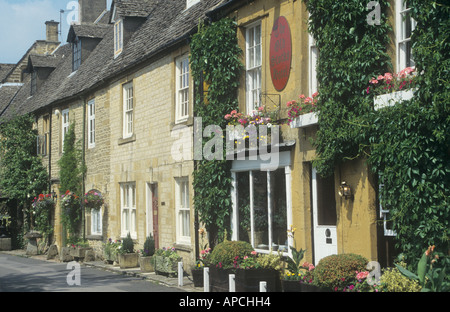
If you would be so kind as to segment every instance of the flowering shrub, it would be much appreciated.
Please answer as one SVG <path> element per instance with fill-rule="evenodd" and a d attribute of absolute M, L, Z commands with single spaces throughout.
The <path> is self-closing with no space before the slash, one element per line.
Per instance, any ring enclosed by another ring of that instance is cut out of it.
<path fill-rule="evenodd" d="M 416 72 L 414 68 L 408 67 L 397 73 L 385 73 L 384 75 L 380 75 L 376 78 L 372 78 L 369 82 L 369 85 L 366 90 L 367 94 L 372 94 L 378 95 L 409 89 L 415 87 L 415 80 Z"/>
<path fill-rule="evenodd" d="M 316 92 L 310 97 L 307 97 L 303 94 L 300 95 L 298 101 L 294 100 L 287 102 L 289 123 L 299 116 L 304 114 L 313 112 L 317 111 L 317 105 L 319 94 L 320 93 Z"/>
<path fill-rule="evenodd" d="M 52 198 L 51 194 L 41 194 L 37 197 L 35 197 L 32 203 L 32 211 L 36 228 L 39 231 L 43 234 L 46 239 L 47 237 L 53 233 L 53 228 L 51 224 L 51 218 L 52 214 L 51 213 L 54 208 L 55 203 Z"/>
<path fill-rule="evenodd" d="M 355 271 L 360 272 L 364 270 L 368 262 L 369 261 L 360 255 L 352 254 L 340 254 L 336 255 L 330 255 L 320 260 L 320 261 L 314 270 L 314 282 L 317 286 L 329 289 L 335 291 L 344 291 L 348 285 L 352 285 L 357 281 Z"/>
<path fill-rule="evenodd" d="M 258 268 L 259 267 L 259 263 L 257 261 L 257 253 L 256 251 L 252 251 L 250 255 L 246 255 L 241 258 L 238 255 L 234 257 L 233 267 L 237 269 L 237 268 L 246 269 Z"/>
<path fill-rule="evenodd" d="M 351 283 L 344 288 L 343 291 L 348 292 L 380 292 L 383 290 L 383 286 L 380 284 L 372 284 L 368 282 L 367 277 L 369 276 L 369 272 L 367 271 L 363 271 L 359 272 L 357 271 L 355 272 L 356 276 L 355 275 L 356 280 L 352 283 Z"/>
<path fill-rule="evenodd" d="M 314 281 L 314 271 L 315 267 L 314 265 L 307 262 L 304 262 L 299 269 L 295 272 L 289 271 L 289 270 L 285 272 L 285 274 L 284 278 L 287 280 L 293 280 L 300 281 L 304 283 L 312 284 Z"/>
<path fill-rule="evenodd" d="M 95 191 L 90 191 L 85 194 L 84 199 L 85 207 L 92 209 L 98 210 L 103 205 L 104 201 L 104 200 L 101 194 Z"/>
<path fill-rule="evenodd" d="M 250 256 L 254 250 L 250 243 L 242 241 L 225 241 L 215 246 L 210 256 L 210 264 L 219 268 L 233 268 L 235 259 L 238 255 L 238 259 L 242 259 L 246 256 Z"/>

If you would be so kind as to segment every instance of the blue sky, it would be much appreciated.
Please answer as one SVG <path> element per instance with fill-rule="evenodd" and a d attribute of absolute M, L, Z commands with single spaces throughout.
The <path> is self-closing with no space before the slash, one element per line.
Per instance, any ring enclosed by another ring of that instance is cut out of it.
<path fill-rule="evenodd" d="M 75 8 L 77 1 L 69 0 L 0 0 L 0 63 L 17 63 L 36 40 L 45 40 L 46 34 L 46 29 L 45 22 L 51 20 L 60 21 L 60 9 L 65 11 L 61 16 L 62 34 L 59 41 L 66 43 L 68 29 L 72 20 L 76 19 Z M 108 0 L 108 10 L 112 0 Z"/>

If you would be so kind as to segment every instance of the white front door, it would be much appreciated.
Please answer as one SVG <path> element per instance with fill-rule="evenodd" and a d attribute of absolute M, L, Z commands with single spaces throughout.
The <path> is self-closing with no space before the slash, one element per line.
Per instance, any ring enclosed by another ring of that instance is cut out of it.
<path fill-rule="evenodd" d="M 335 193 L 334 180 L 334 176 L 323 178 L 319 176 L 314 168 L 312 170 L 312 202 L 313 218 L 314 264 L 317 265 L 321 259 L 329 255 L 337 254 L 337 240 L 336 221 L 337 223 Z"/>

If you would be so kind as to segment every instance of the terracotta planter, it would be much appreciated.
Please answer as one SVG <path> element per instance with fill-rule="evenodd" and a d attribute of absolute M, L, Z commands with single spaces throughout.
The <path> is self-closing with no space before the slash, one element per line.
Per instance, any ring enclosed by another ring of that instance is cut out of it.
<path fill-rule="evenodd" d="M 192 269 L 191 273 L 192 275 L 194 286 L 195 287 L 203 287 L 204 285 L 204 281 L 203 277 L 204 271 L 202 268 L 194 268 L 196 269 Z"/>
<path fill-rule="evenodd" d="M 136 253 L 127 253 L 125 254 L 119 254 L 119 265 L 121 269 L 132 268 L 138 267 L 139 265 L 139 255 Z"/>
<path fill-rule="evenodd" d="M 154 261 L 152 256 L 148 256 L 146 257 L 140 257 L 139 259 L 139 263 L 141 271 L 145 273 L 154 272 Z"/>
<path fill-rule="evenodd" d="M 270 292 L 281 292 L 281 285 L 280 274 L 278 271 L 271 269 L 239 269 L 235 271 L 236 291 L 239 292 L 259 292 L 260 282 L 265 281 L 267 284 L 267 290 Z"/>

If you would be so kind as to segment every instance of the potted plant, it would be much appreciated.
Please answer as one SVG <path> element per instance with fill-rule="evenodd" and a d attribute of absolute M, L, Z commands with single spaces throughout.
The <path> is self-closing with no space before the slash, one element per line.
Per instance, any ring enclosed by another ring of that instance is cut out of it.
<path fill-rule="evenodd" d="M 119 250 L 119 265 L 121 269 L 138 267 L 138 262 L 139 258 L 138 254 L 134 251 L 134 243 L 130 235 L 130 233 L 128 233 L 126 238 L 123 239 L 121 248 Z"/>
<path fill-rule="evenodd" d="M 146 239 L 144 243 L 143 247 L 140 251 L 140 255 L 139 260 L 140 268 L 142 272 L 154 272 L 153 256 L 155 252 L 155 242 L 152 234 L 150 234 Z"/>
<path fill-rule="evenodd" d="M 84 260 L 86 251 L 91 250 L 93 249 L 90 247 L 88 242 L 80 241 L 76 239 L 75 240 L 75 241 L 69 245 L 70 250 L 69 253 L 75 260 Z"/>
<path fill-rule="evenodd" d="M 172 276 L 176 276 L 178 272 L 178 264 L 181 260 L 181 258 L 176 251 L 174 247 L 169 248 L 163 247 L 155 251 L 154 258 L 154 267 L 155 273 L 160 274 Z"/>
<path fill-rule="evenodd" d="M 204 237 L 206 233 L 206 231 L 203 228 L 199 229 L 200 239 L 201 237 L 202 245 L 201 243 L 202 248 L 200 251 L 200 255 L 197 260 L 194 268 L 192 268 L 191 273 L 193 278 L 194 286 L 197 287 L 203 287 L 203 272 L 204 267 L 208 265 L 209 263 L 209 258 L 211 250 L 211 248 L 207 247 L 207 244 L 203 244 Z"/>
<path fill-rule="evenodd" d="M 307 97 L 303 94 L 299 95 L 299 100 L 292 100 L 287 103 L 288 111 L 288 121 L 291 128 L 298 128 L 316 125 L 318 122 L 317 108 L 318 96 L 319 96 L 318 91 L 311 95 L 313 96 Z"/>
<path fill-rule="evenodd" d="M 120 240 L 117 240 L 113 241 L 110 237 L 107 242 L 107 243 L 104 244 L 103 249 L 103 254 L 104 258 L 107 263 L 112 264 L 115 262 L 117 263 L 118 261 L 118 251 L 121 245 L 122 244 Z"/>

